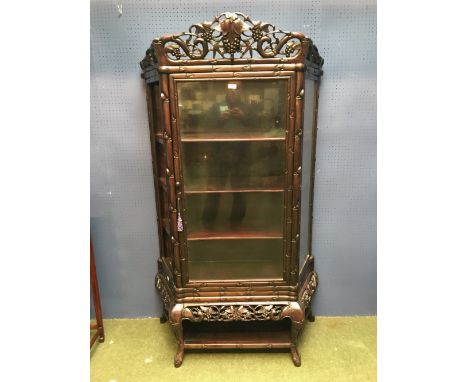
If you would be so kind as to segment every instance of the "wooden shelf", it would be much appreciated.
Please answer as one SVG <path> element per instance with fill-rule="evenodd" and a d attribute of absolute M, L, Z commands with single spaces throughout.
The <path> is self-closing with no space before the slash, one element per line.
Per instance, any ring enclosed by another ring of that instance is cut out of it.
<path fill-rule="evenodd" d="M 289 326 L 282 322 L 274 323 L 265 321 L 258 323 L 223 323 L 227 328 L 223 328 L 215 322 L 211 325 L 203 323 L 197 324 L 185 325 L 184 336 L 184 348 L 189 349 L 227 349 L 231 348 L 252 349 L 262 349 L 269 348 L 274 349 L 289 348 L 292 346 Z"/>
<path fill-rule="evenodd" d="M 242 333 L 241 335 L 238 333 L 212 333 L 192 333 L 185 336 L 184 347 L 187 349 L 227 349 L 231 348 L 242 349 L 266 349 L 291 348 L 290 334 L 285 331 L 283 332 L 259 332 L 254 336 L 250 333 Z"/>
<path fill-rule="evenodd" d="M 258 188 L 254 189 L 217 189 L 199 190 L 195 190 L 185 189 L 184 193 L 188 195 L 193 194 L 199 194 L 220 193 L 252 193 L 261 192 L 268 193 L 283 192 L 286 190 L 283 188 L 266 188 L 264 189 Z"/>
<path fill-rule="evenodd" d="M 189 262 L 189 282 L 193 283 L 234 282 L 263 281 L 273 282 L 275 281 L 279 282 L 283 281 L 282 268 L 282 258 L 281 261 L 202 261 Z M 220 266 L 224 268 L 221 271 Z"/>
<path fill-rule="evenodd" d="M 227 142 L 260 141 L 285 141 L 285 136 L 278 137 L 272 136 L 269 137 L 264 135 L 235 136 L 219 135 L 204 135 L 200 134 L 194 135 L 185 134 L 183 138 L 181 138 L 181 142 L 185 143 L 188 142 Z"/>
<path fill-rule="evenodd" d="M 202 231 L 200 232 L 192 232 L 187 235 L 187 240 L 216 240 L 251 239 L 283 239 L 283 232 L 271 231 L 232 231 L 226 232 Z"/>

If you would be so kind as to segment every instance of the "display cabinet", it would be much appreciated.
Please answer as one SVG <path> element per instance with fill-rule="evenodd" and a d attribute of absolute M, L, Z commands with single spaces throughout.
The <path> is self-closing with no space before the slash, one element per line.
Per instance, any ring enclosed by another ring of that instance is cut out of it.
<path fill-rule="evenodd" d="M 174 366 L 181 366 L 185 349 L 224 349 L 284 348 L 290 350 L 295 366 L 301 365 L 296 341 L 306 319 L 314 320 L 309 303 L 318 283 L 311 248 L 313 192 L 318 93 L 323 61 L 311 40 L 302 33 L 285 32 L 266 22 L 256 21 L 241 13 L 222 13 L 212 21 L 192 25 L 188 32 L 164 36 L 153 41 L 140 65 L 146 86 L 159 238 L 159 254 L 156 286 L 165 307 L 161 322 L 169 321 L 178 343 Z M 306 101 L 312 112 L 311 122 L 304 126 L 304 105 Z"/>

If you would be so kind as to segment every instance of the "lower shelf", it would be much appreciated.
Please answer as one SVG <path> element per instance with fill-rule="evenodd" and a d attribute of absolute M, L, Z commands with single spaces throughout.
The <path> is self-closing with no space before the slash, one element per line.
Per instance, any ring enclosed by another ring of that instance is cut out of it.
<path fill-rule="evenodd" d="M 269 349 L 291 348 L 290 325 L 290 321 L 286 319 L 278 322 L 267 321 L 245 322 L 224 322 L 202 323 L 184 322 L 184 348 L 189 349 Z"/>

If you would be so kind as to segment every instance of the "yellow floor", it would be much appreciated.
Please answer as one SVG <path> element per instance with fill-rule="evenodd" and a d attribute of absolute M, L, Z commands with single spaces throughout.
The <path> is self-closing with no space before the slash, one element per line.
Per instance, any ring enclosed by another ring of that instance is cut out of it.
<path fill-rule="evenodd" d="M 176 348 L 176 342 L 168 324 L 160 324 L 158 319 L 124 319 L 104 320 L 106 339 L 104 343 L 96 343 L 91 352 L 91 382 L 115 382 L 188 381 L 192 382 L 203 381 L 227 382 L 232 381 L 274 381 L 287 380 L 293 382 L 300 381 L 327 382 L 350 381 L 376 381 L 376 316 L 371 317 L 317 317 L 315 323 L 307 323 L 301 335 L 298 346 L 302 360 L 302 367 L 294 367 L 289 352 L 282 353 L 252 352 L 202 352 L 186 351 L 184 361 L 180 368 L 173 368 L 173 358 Z"/>

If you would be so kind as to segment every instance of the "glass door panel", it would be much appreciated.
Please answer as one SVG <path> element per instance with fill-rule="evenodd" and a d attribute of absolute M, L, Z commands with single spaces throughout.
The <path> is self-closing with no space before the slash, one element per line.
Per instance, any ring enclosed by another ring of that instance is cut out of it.
<path fill-rule="evenodd" d="M 284 138 L 287 121 L 287 79 L 259 80 L 217 80 L 212 80 L 186 81 L 179 81 L 177 88 L 180 130 L 182 139 L 204 139 L 255 138 Z"/>
<path fill-rule="evenodd" d="M 283 257 L 282 239 L 241 239 L 237 240 L 194 240 L 188 242 L 189 258 L 189 277 L 190 281 L 221 280 L 264 279 L 282 279 L 282 273 Z"/>
<path fill-rule="evenodd" d="M 270 141 L 198 142 L 182 143 L 184 187 L 186 192 L 196 191 L 219 190 L 264 189 L 284 189 L 285 157 L 285 148 L 284 141 Z"/>
<path fill-rule="evenodd" d="M 286 156 L 286 132 L 288 119 L 288 80 L 284 79 L 214 79 L 208 80 L 176 80 L 178 102 L 178 120 L 180 136 L 184 198 L 184 217 L 186 232 L 189 281 L 261 279 L 281 279 L 283 274 L 283 257 Z"/>
<path fill-rule="evenodd" d="M 282 238 L 283 232 L 283 192 L 214 192 L 210 193 L 199 193 L 186 195 L 185 207 L 187 216 L 186 223 L 189 240 L 190 239 L 211 234 L 218 236 L 231 234 L 237 236 L 244 234 L 271 235 Z"/>

